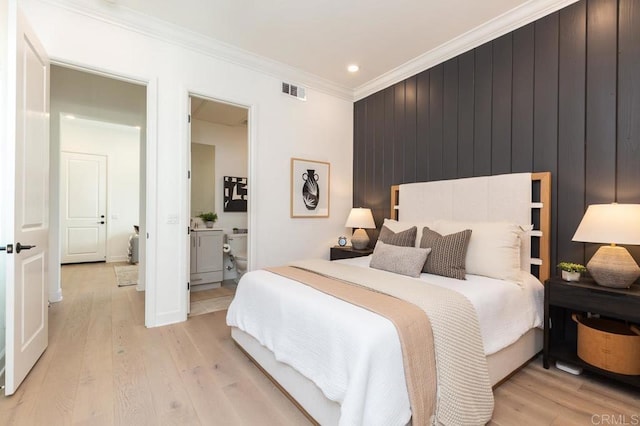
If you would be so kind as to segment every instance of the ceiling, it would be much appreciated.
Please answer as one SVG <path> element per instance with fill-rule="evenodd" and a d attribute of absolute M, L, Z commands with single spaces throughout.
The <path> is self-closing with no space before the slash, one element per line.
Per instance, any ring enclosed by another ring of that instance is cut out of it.
<path fill-rule="evenodd" d="M 228 104 L 203 99 L 191 96 L 191 115 L 193 119 L 229 126 L 247 126 L 248 112 L 247 108 L 238 107 Z"/>
<path fill-rule="evenodd" d="M 366 83 L 405 64 L 410 61 L 526 3 L 554 3 L 547 0 L 315 0 L 164 0 L 160 1 L 138 0 L 101 0 L 111 8 L 135 11 L 178 26 L 252 53 L 299 69 L 350 90 L 354 90 Z M 360 71 L 353 74 L 347 72 L 346 66 L 353 63 L 360 65 Z"/>

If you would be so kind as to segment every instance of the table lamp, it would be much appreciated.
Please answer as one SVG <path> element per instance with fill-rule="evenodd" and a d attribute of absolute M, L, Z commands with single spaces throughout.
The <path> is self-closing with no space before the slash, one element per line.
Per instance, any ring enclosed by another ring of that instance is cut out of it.
<path fill-rule="evenodd" d="M 640 268 L 626 248 L 615 245 L 617 244 L 640 245 L 640 204 L 613 204 L 597 204 L 589 206 L 573 237 L 573 241 L 611 244 L 607 246 L 601 246 L 587 264 L 587 269 L 596 282 L 602 286 L 618 288 L 628 288 L 640 275 Z"/>
<path fill-rule="evenodd" d="M 375 229 L 376 227 L 370 208 L 352 208 L 346 222 L 345 227 L 350 228 L 357 228 L 353 234 L 351 240 L 353 248 L 361 250 L 366 248 L 368 245 L 370 240 L 365 230 L 363 229 Z"/>

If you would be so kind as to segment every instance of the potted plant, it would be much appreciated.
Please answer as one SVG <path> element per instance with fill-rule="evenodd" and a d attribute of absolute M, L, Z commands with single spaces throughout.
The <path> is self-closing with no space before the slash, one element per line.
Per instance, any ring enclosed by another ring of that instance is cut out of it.
<path fill-rule="evenodd" d="M 208 212 L 204 213 L 201 213 L 198 217 L 202 219 L 205 223 L 207 228 L 213 228 L 214 224 L 214 223 L 217 219 L 217 214 L 213 212 Z"/>
<path fill-rule="evenodd" d="M 562 262 L 557 265 L 562 271 L 562 279 L 566 281 L 579 281 L 581 273 L 587 271 L 586 267 L 580 264 L 568 262 Z"/>

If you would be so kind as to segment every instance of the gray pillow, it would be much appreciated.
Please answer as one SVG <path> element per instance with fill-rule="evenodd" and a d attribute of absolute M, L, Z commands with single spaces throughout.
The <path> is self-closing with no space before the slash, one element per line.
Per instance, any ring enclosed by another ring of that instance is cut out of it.
<path fill-rule="evenodd" d="M 379 240 L 376 244 L 370 263 L 370 267 L 413 277 L 419 277 L 426 260 L 431 250 L 420 248 L 399 246 L 387 244 Z"/>
<path fill-rule="evenodd" d="M 472 231 L 468 229 L 455 233 L 444 236 L 424 226 L 420 246 L 422 248 L 431 248 L 431 253 L 425 263 L 423 271 L 429 273 L 462 280 L 466 279 L 466 265 L 465 267 L 466 254 Z"/>
<path fill-rule="evenodd" d="M 384 242 L 385 244 L 389 244 L 397 246 L 413 247 L 415 246 L 415 242 L 417 230 L 417 227 L 415 226 L 400 232 L 394 232 L 384 225 L 383 224 L 379 235 L 378 240 Z"/>

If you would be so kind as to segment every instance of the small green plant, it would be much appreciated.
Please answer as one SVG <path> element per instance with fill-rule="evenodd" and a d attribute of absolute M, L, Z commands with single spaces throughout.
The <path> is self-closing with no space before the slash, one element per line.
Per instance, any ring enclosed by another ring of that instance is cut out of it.
<path fill-rule="evenodd" d="M 585 266 L 580 264 L 568 262 L 561 262 L 556 266 L 560 269 L 564 271 L 571 272 L 579 272 L 581 273 L 586 271 L 587 270 Z"/>
<path fill-rule="evenodd" d="M 207 213 L 202 213 L 197 217 L 199 217 L 205 222 L 214 222 L 216 221 L 218 217 L 216 213 L 212 212 L 205 212 Z"/>

